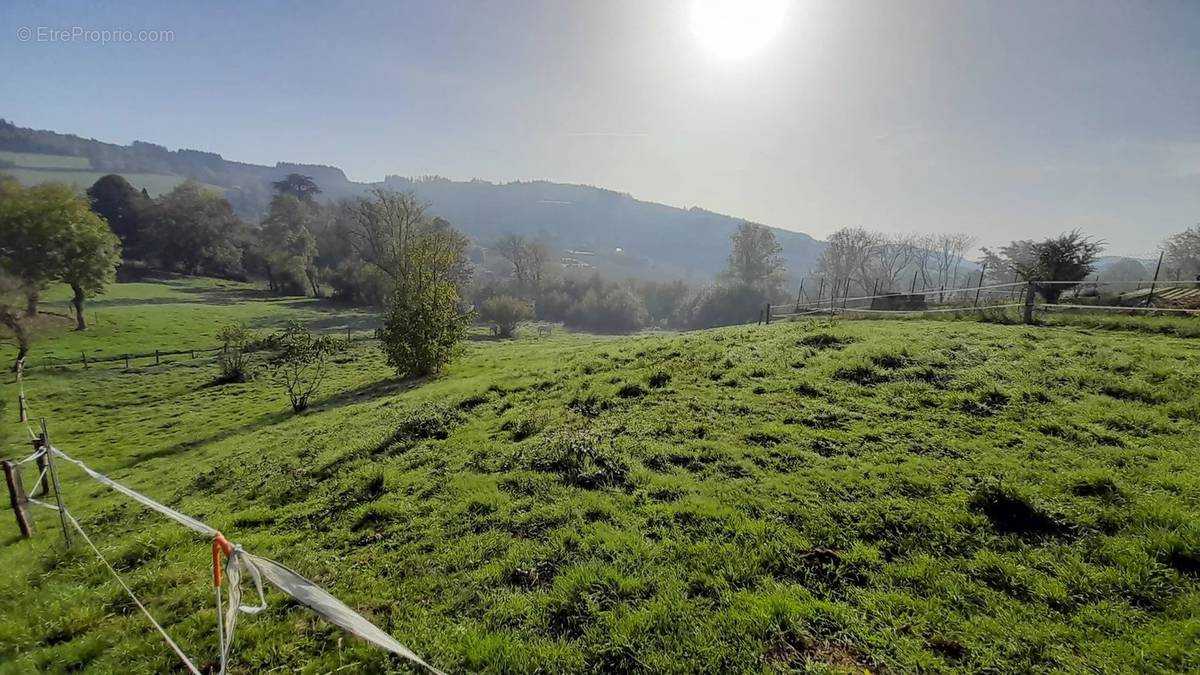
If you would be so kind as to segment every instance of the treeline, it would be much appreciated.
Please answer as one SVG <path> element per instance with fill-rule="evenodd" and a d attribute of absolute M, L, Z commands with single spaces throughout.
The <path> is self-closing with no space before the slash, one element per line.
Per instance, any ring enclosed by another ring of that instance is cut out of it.
<path fill-rule="evenodd" d="M 497 334 L 509 333 L 514 315 L 560 323 L 572 328 L 596 332 L 629 332 L 649 327 L 680 329 L 701 328 L 753 321 L 767 302 L 780 302 L 786 295 L 783 286 L 785 268 L 780 246 L 770 228 L 743 222 L 733 234 L 726 269 L 713 284 L 699 288 L 683 281 L 609 280 L 597 274 L 580 274 L 561 267 L 547 243 L 509 234 L 485 249 L 491 260 L 485 260 L 472 291 L 472 300 L 481 310 L 481 318 L 494 324 Z"/>

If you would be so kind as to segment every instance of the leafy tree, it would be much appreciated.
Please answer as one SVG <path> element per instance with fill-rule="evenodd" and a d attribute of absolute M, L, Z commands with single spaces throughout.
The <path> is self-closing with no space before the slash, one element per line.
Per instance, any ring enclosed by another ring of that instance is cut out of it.
<path fill-rule="evenodd" d="M 1163 242 L 1162 249 L 1165 254 L 1165 265 L 1168 272 L 1168 278 L 1196 278 L 1200 281 L 1200 223 L 1182 232 L 1172 235 Z"/>
<path fill-rule="evenodd" d="M 428 218 L 425 206 L 412 194 L 375 189 L 366 197 L 348 205 L 351 223 L 348 233 L 350 243 L 361 258 L 387 276 L 391 284 L 384 326 L 377 331 L 389 363 L 402 376 L 419 376 L 436 372 L 450 360 L 457 344 L 464 336 L 471 318 L 461 307 L 460 291 L 470 280 L 470 266 L 466 255 L 467 239 L 444 220 Z"/>
<path fill-rule="evenodd" d="M 301 201 L 312 203 L 321 191 L 312 177 L 296 173 L 291 173 L 283 180 L 272 182 L 272 186 L 280 195 L 291 196 Z"/>
<path fill-rule="evenodd" d="M 727 268 L 723 275 L 727 279 L 772 293 L 778 290 L 782 283 L 782 275 L 785 270 L 782 249 L 771 230 L 765 226 L 743 222 L 732 236 L 733 248 L 728 260 Z"/>
<path fill-rule="evenodd" d="M 85 299 L 101 292 L 114 280 L 115 272 L 121 261 L 121 246 L 118 238 L 101 218 L 91 211 L 82 199 L 73 199 L 63 205 L 59 213 L 61 219 L 54 233 L 53 253 L 57 267 L 57 279 L 69 285 L 73 292 L 72 303 L 75 309 L 77 330 L 86 330 Z"/>
<path fill-rule="evenodd" d="M 188 180 L 164 195 L 148 210 L 146 232 L 152 256 L 156 258 L 163 269 L 183 271 L 188 274 L 206 274 L 225 277 L 239 277 L 243 272 L 241 241 L 244 227 L 224 197 L 208 190 L 194 181 Z"/>
<path fill-rule="evenodd" d="M 340 348 L 338 341 L 328 336 L 320 336 L 309 332 L 300 322 L 292 321 L 280 332 L 266 339 L 265 345 L 271 352 L 268 365 L 275 380 L 287 390 L 293 413 L 300 413 L 308 407 L 312 396 L 319 388 L 326 374 L 328 358 Z"/>
<path fill-rule="evenodd" d="M 25 315 L 32 317 L 37 315 L 39 294 L 57 274 L 57 261 L 49 255 L 55 230 L 56 207 L 74 198 L 74 192 L 67 185 L 46 183 L 28 189 L 22 188 L 16 180 L 6 176 L 0 176 L 0 268 L 14 279 L 25 297 Z"/>
<path fill-rule="evenodd" d="M 440 281 L 410 288 L 405 293 L 395 292 L 389 300 L 383 326 L 377 330 L 387 361 L 401 377 L 419 377 L 437 372 L 453 358 L 472 318 L 470 313 L 460 310 L 458 293 L 454 285 L 445 281 Z"/>
<path fill-rule="evenodd" d="M 487 300 L 480 306 L 479 315 L 482 320 L 493 324 L 493 333 L 500 337 L 511 337 L 519 323 L 533 318 L 533 311 L 531 306 L 525 301 L 509 296 L 496 296 Z"/>
<path fill-rule="evenodd" d="M 313 205 L 309 205 L 290 195 L 278 195 L 272 200 L 269 214 L 263 222 L 259 234 L 259 246 L 257 253 L 272 291 L 278 293 L 305 294 L 306 288 L 312 290 L 314 296 L 320 295 L 314 263 L 317 253 L 316 241 L 308 226 L 313 217 Z"/>
<path fill-rule="evenodd" d="M 1095 262 L 1104 246 L 1103 241 L 1097 241 L 1075 230 L 1068 233 L 1036 242 L 1026 240 L 1014 241 L 995 252 L 985 248 L 981 249 L 983 254 L 982 263 L 1008 277 L 1015 275 L 1026 281 L 1036 282 L 1033 287 L 1046 303 L 1055 303 L 1065 291 L 1086 278 L 1094 270 Z M 1053 281 L 1061 283 L 1036 283 Z"/>
<path fill-rule="evenodd" d="M 108 174 L 98 179 L 87 191 L 92 210 L 103 218 L 113 232 L 119 237 L 124 255 L 129 258 L 133 258 L 140 254 L 142 243 L 143 215 L 150 202 L 143 192 L 136 190 L 122 175 Z"/>

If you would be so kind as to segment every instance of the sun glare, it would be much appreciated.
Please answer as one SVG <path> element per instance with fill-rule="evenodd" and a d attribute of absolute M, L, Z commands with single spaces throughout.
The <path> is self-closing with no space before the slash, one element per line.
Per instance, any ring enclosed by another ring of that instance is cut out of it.
<path fill-rule="evenodd" d="M 713 56 L 721 60 L 742 60 L 761 52 L 781 27 L 789 0 L 693 0 L 691 15 L 691 25 L 693 33 L 703 48 Z"/>

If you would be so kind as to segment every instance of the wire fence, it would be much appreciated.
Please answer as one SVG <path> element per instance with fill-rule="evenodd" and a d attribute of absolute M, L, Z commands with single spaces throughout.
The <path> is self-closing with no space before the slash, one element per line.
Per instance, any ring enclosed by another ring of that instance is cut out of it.
<path fill-rule="evenodd" d="M 274 560 L 249 553 L 208 524 L 165 505 L 150 497 L 110 478 L 64 452 L 50 442 L 44 417 L 39 435 L 30 430 L 35 451 L 22 459 L 0 461 L 20 534 L 26 538 L 33 537 L 33 525 L 28 506 L 33 505 L 56 513 L 60 521 L 65 547 L 72 548 L 73 534 L 78 535 L 135 604 L 190 673 L 201 675 L 195 661 L 170 635 L 167 630 L 151 613 L 105 556 L 65 503 L 59 477 L 58 462 L 65 462 L 80 469 L 86 476 L 204 538 L 206 547 L 211 544 L 217 650 L 220 675 L 227 672 L 239 615 L 254 615 L 268 608 L 265 588 L 268 584 L 347 632 L 379 648 L 394 654 L 434 675 L 443 673 L 312 581 Z M 21 475 L 22 466 L 35 461 L 40 472 L 33 491 L 26 493 Z M 243 578 L 252 584 L 257 604 L 242 604 Z M 42 499 L 52 491 L 56 502 L 52 504 Z"/>
<path fill-rule="evenodd" d="M 851 281 L 836 281 L 830 284 L 831 293 L 825 297 L 823 282 L 816 297 L 807 296 L 802 287 L 794 303 L 766 305 L 763 312 L 765 321 L 815 315 L 857 315 L 875 317 L 909 317 L 929 314 L 974 313 L 1021 308 L 1027 312 L 1092 312 L 1176 315 L 1200 315 L 1200 280 L 1131 281 L 1088 281 L 1080 282 L 1047 280 L 983 284 L 965 287 L 913 289 L 907 292 L 876 292 L 851 295 Z"/>

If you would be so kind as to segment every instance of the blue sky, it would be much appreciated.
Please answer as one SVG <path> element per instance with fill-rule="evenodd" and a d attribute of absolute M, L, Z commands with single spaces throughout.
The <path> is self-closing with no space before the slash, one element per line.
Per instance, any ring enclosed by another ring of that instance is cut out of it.
<path fill-rule="evenodd" d="M 230 159 L 263 163 L 281 160 L 338 165 L 354 180 L 379 180 L 387 173 L 506 180 L 541 178 L 598 185 L 677 206 L 694 205 L 820 236 L 850 224 L 891 231 L 972 231 L 987 245 L 1079 228 L 1109 240 L 1113 252 L 1149 254 L 1163 237 L 1200 220 L 1200 2 L 830 0 L 790 2 L 773 37 L 749 58 L 722 61 L 698 39 L 691 23 L 692 0 L 577 0 L 514 2 L 60 2 L 40 0 L 0 5 L 0 116 L 22 124 L 125 143 L 135 139 L 218 152 Z M 170 43 L 21 42 L 18 28 L 173 30 Z"/>

